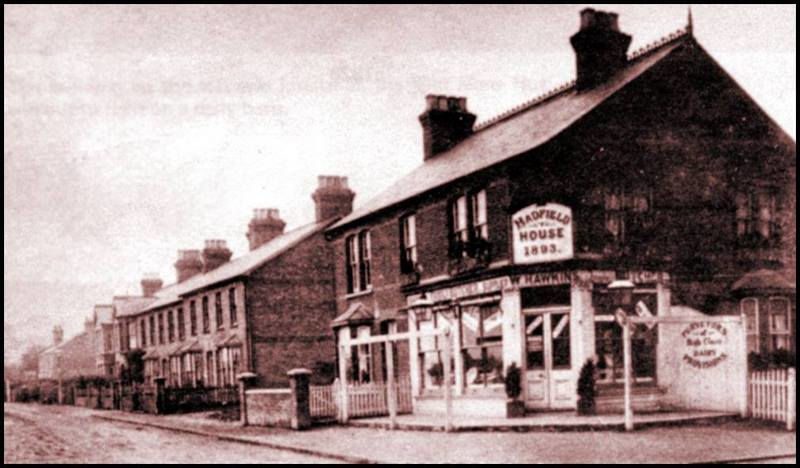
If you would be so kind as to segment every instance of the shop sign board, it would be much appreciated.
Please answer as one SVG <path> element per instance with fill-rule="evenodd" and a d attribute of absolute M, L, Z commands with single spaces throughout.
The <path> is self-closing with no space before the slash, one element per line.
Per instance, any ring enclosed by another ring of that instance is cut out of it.
<path fill-rule="evenodd" d="M 516 212 L 512 217 L 512 229 L 513 261 L 517 264 L 529 264 L 551 262 L 569 259 L 573 257 L 573 244 L 572 211 L 570 207 L 555 203 L 548 203 L 543 205 L 531 205 Z"/>
<path fill-rule="evenodd" d="M 724 323 L 703 321 L 693 323 L 685 328 L 681 334 L 685 344 L 683 361 L 692 366 L 699 369 L 704 369 L 714 367 L 727 358 L 727 354 L 725 353 L 728 336 L 727 329 Z"/>

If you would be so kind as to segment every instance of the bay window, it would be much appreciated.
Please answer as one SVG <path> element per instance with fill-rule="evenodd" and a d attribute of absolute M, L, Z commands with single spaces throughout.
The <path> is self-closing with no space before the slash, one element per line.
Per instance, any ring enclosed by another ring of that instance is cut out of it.
<path fill-rule="evenodd" d="M 769 322 L 770 346 L 772 351 L 783 350 L 790 350 L 790 323 L 789 302 L 787 298 L 774 297 L 769 299 Z"/>
<path fill-rule="evenodd" d="M 759 319 L 758 300 L 754 298 L 746 298 L 741 301 L 741 313 L 744 315 L 746 331 L 747 351 L 749 353 L 753 352 L 757 353 L 760 352 Z"/>

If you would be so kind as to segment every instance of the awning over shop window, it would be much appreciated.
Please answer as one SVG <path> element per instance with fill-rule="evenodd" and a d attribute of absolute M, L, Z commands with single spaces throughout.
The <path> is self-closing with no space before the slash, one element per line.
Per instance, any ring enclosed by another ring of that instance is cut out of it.
<path fill-rule="evenodd" d="M 780 273 L 774 270 L 764 269 L 759 269 L 748 272 L 744 275 L 733 284 L 731 288 L 731 292 L 760 291 L 778 291 L 794 293 L 796 290 L 796 285 L 788 280 Z"/>
<path fill-rule="evenodd" d="M 374 320 L 374 315 L 371 309 L 368 308 L 361 303 L 357 302 L 350 305 L 345 312 L 334 319 L 331 323 L 331 328 L 337 328 L 350 325 L 366 323 L 372 323 Z"/>

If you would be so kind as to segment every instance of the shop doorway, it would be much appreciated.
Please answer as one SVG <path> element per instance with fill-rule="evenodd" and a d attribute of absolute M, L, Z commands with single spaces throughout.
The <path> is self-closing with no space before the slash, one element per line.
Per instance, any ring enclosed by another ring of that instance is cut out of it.
<path fill-rule="evenodd" d="M 525 383 L 526 389 L 526 406 L 533 409 L 568 409 L 574 407 L 575 384 L 571 367 L 570 308 L 565 307 L 528 309 L 524 311 L 526 355 Z"/>

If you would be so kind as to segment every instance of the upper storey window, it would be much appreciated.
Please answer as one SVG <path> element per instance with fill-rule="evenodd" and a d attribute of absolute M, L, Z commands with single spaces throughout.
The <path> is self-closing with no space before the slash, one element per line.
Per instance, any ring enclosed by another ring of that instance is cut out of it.
<path fill-rule="evenodd" d="M 637 190 L 609 189 L 604 192 L 605 225 L 606 230 L 617 242 L 624 243 L 635 239 L 638 233 L 650 227 L 652 200 L 652 193 L 648 190 Z"/>
<path fill-rule="evenodd" d="M 400 265 L 402 273 L 410 273 L 415 271 L 417 263 L 417 251 L 416 228 L 415 215 L 411 214 L 401 218 L 401 263 Z"/>
<path fill-rule="evenodd" d="M 482 190 L 460 196 L 452 201 L 449 208 L 450 216 L 450 256 L 456 258 L 462 258 L 479 254 L 483 250 L 476 247 L 480 244 L 485 244 L 489 240 L 486 190 Z"/>
<path fill-rule="evenodd" d="M 772 239 L 779 235 L 779 226 L 777 214 L 777 198 L 774 192 L 767 189 L 755 189 L 748 191 L 742 191 L 737 194 L 735 199 L 736 209 L 736 236 L 741 240 L 749 239 L 754 240 L 759 239 L 763 240 Z"/>
<path fill-rule="evenodd" d="M 347 292 L 351 293 L 370 290 L 371 286 L 371 246 L 370 233 L 367 229 L 355 235 L 347 236 L 345 244 L 345 255 L 347 259 Z"/>

